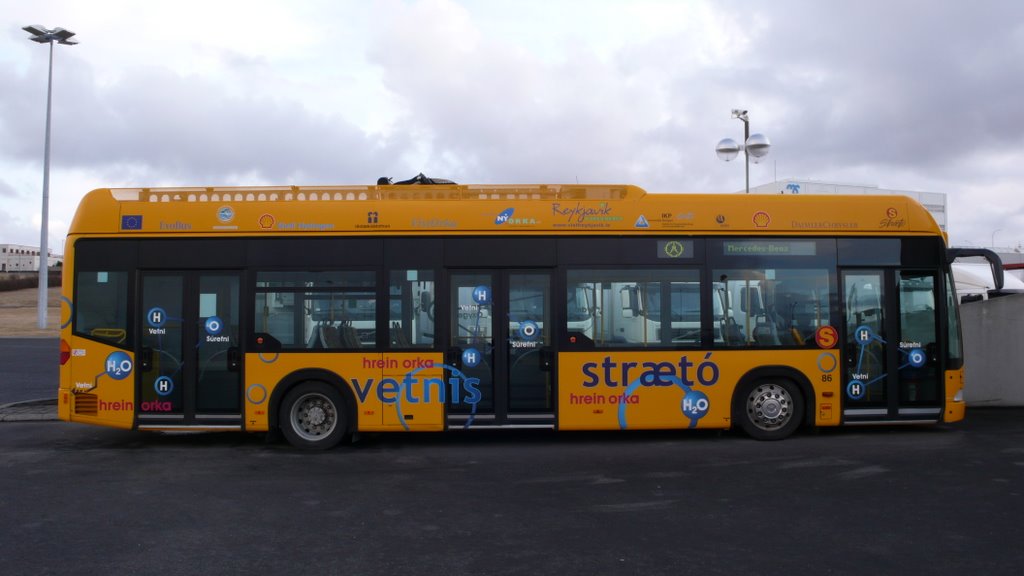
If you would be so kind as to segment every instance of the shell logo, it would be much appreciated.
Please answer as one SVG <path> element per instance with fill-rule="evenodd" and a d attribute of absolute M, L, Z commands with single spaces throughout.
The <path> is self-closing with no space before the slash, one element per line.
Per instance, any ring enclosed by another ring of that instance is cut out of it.
<path fill-rule="evenodd" d="M 763 228 L 767 227 L 771 223 L 771 219 L 769 214 L 763 211 L 759 211 L 754 214 L 752 219 L 755 226 L 759 228 Z"/>
<path fill-rule="evenodd" d="M 258 222 L 261 229 L 268 229 L 272 228 L 275 222 L 274 217 L 269 214 L 265 214 L 260 217 Z"/>

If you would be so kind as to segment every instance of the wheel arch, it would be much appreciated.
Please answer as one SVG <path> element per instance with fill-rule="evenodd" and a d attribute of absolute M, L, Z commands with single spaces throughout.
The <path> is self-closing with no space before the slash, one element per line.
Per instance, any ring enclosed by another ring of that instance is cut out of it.
<path fill-rule="evenodd" d="M 744 409 L 742 405 L 745 399 L 740 398 L 740 392 L 750 384 L 757 381 L 783 378 L 792 381 L 798 388 L 804 401 L 801 428 L 812 426 L 815 421 L 814 417 L 816 402 L 813 387 L 804 373 L 790 366 L 782 365 L 770 365 L 755 368 L 744 374 L 738 381 L 733 393 L 731 401 L 731 427 L 735 427 L 738 422 L 739 415 Z"/>
<path fill-rule="evenodd" d="M 305 382 L 322 382 L 336 389 L 345 400 L 347 421 L 346 433 L 358 431 L 358 413 L 355 395 L 345 379 L 330 371 L 324 369 L 308 368 L 294 371 L 280 380 L 271 395 L 268 410 L 269 426 L 273 429 L 279 429 L 280 406 L 290 390 Z"/>

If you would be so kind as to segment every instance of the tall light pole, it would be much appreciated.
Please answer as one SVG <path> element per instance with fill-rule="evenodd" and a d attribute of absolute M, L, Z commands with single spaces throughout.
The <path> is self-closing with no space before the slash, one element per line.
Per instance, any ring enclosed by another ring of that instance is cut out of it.
<path fill-rule="evenodd" d="M 46 329 L 48 279 L 48 213 L 51 117 L 52 91 L 53 49 L 54 42 L 65 45 L 74 45 L 79 42 L 70 39 L 75 33 L 59 27 L 51 30 L 39 25 L 23 26 L 23 30 L 31 34 L 30 40 L 42 44 L 50 44 L 46 117 L 42 203 L 42 222 L 41 220 L 38 308 L 38 328 Z"/>
<path fill-rule="evenodd" d="M 991 237 L 991 244 L 990 244 L 993 249 L 995 248 L 995 239 L 996 233 L 1000 232 L 1003 229 L 997 229 L 992 232 Z"/>
<path fill-rule="evenodd" d="M 746 110 L 732 109 L 732 117 L 741 120 L 744 124 L 744 144 L 740 145 L 730 138 L 723 139 L 716 145 L 716 153 L 720 159 L 727 162 L 733 160 L 738 154 L 741 149 L 744 153 L 745 159 L 745 192 L 749 194 L 749 166 L 752 156 L 755 163 L 768 154 L 770 147 L 770 143 L 767 137 L 761 133 L 750 134 L 748 114 Z"/>

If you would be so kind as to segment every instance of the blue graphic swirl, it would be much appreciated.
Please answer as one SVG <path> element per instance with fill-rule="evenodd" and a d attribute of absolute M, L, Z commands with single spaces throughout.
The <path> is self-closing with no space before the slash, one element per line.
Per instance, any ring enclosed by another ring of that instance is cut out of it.
<path fill-rule="evenodd" d="M 456 367 L 444 364 L 436 364 L 429 367 L 426 366 L 420 367 L 406 374 L 406 377 L 401 380 L 395 404 L 398 418 L 402 426 L 407 431 L 411 431 L 405 420 L 401 404 L 403 395 L 406 388 L 406 380 L 409 380 L 408 376 L 413 376 L 422 370 L 429 368 L 434 368 L 439 367 L 450 371 L 464 382 L 468 379 L 463 372 Z M 472 424 L 475 418 L 477 411 L 478 402 L 472 402 L 470 416 L 463 428 L 468 429 Z M 449 383 L 445 382 L 446 387 Z M 447 388 L 445 393 L 447 394 Z"/>
<path fill-rule="evenodd" d="M 652 383 L 655 377 L 654 372 L 646 372 L 630 383 L 621 397 L 618 410 L 618 420 L 620 429 L 624 430 L 628 429 L 626 411 L 628 404 L 625 400 L 633 395 L 644 383 L 645 378 L 648 383 Z M 660 380 L 670 382 L 684 391 L 684 400 L 687 395 L 695 394 L 691 387 L 685 384 L 676 375 L 659 375 Z M 706 415 L 706 411 L 700 414 L 692 416 L 683 411 L 683 413 L 690 421 L 689 428 L 695 428 L 702 417 Z M 701 397 L 706 400 L 706 395 L 700 394 Z"/>

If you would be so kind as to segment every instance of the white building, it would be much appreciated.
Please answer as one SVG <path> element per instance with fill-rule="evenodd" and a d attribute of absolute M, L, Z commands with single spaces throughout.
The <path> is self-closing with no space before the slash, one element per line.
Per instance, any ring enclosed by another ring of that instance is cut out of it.
<path fill-rule="evenodd" d="M 39 247 L 9 244 L 0 244 L 0 272 L 37 272 L 39 268 Z M 62 263 L 63 257 L 50 252 L 48 256 L 48 267 L 52 268 Z"/>

